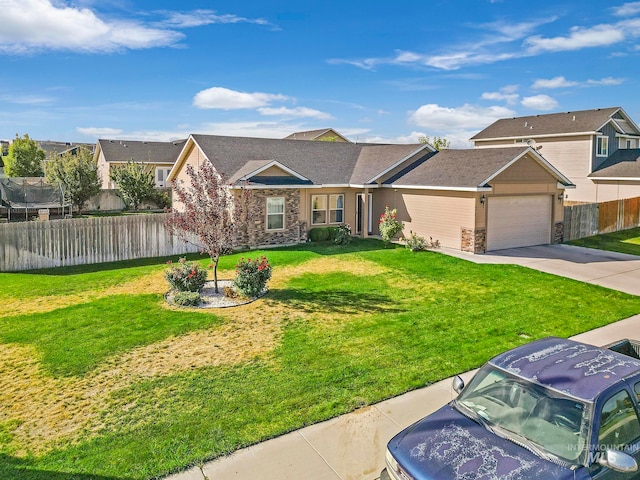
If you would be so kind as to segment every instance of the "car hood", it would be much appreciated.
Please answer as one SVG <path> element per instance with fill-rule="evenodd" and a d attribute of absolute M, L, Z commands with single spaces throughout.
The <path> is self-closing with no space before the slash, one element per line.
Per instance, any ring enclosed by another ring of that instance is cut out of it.
<path fill-rule="evenodd" d="M 518 480 L 546 478 L 551 479 L 572 479 L 587 478 L 584 467 L 574 471 L 543 459 L 528 450 L 492 433 L 448 405 L 447 405 L 403 431 L 391 440 L 388 445 L 389 451 L 406 471 L 416 480 L 447 479 L 480 480 Z"/>

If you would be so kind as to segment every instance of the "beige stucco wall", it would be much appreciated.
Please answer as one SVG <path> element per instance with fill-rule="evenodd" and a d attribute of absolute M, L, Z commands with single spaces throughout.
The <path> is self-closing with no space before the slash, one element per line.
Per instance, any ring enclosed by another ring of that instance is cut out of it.
<path fill-rule="evenodd" d="M 340 223 L 312 224 L 311 221 L 312 196 L 317 195 L 344 194 L 344 222 L 350 225 L 355 235 L 356 213 L 356 194 L 362 190 L 345 187 L 333 187 L 331 188 L 308 188 L 300 190 L 300 220 L 306 223 L 309 228 L 325 226 L 334 226 Z M 330 200 L 327 197 L 327 202 Z"/>

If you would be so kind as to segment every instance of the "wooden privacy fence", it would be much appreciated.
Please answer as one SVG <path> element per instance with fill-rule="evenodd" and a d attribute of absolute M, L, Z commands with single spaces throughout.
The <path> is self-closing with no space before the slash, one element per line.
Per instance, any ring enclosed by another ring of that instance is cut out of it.
<path fill-rule="evenodd" d="M 73 265 L 78 265 L 152 257 L 172 256 L 198 251 L 198 249 L 171 236 L 164 226 L 168 214 L 149 214 L 128 216 L 91 218 L 0 224 L 0 271 L 4 272 Z"/>
<path fill-rule="evenodd" d="M 617 200 L 608 202 L 567 206 L 564 207 L 564 240 L 567 241 L 594 235 L 618 231 L 636 227 L 640 224 L 640 197 Z"/>

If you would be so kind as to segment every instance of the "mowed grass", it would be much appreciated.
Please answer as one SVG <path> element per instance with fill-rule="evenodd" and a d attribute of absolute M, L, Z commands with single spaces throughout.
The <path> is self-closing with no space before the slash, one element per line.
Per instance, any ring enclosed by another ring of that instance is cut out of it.
<path fill-rule="evenodd" d="M 640 298 L 512 265 L 477 265 L 434 252 L 414 253 L 369 239 L 347 246 L 305 246 L 247 253 L 243 256 L 267 255 L 274 268 L 268 296 L 247 306 L 210 312 L 168 309 L 163 304 L 162 293 L 115 293 L 45 312 L 0 316 L 0 403 L 0 457 L 0 479 L 148 479 L 206 461 L 237 449 L 411 390 L 478 366 L 492 356 L 514 346 L 549 335 L 570 336 L 640 312 Z M 147 277 L 162 283 L 163 261 L 145 263 L 113 266 L 101 272 L 98 267 L 24 274 L 0 274 L 0 301 L 12 301 L 19 291 L 12 284 L 32 285 L 33 289 L 48 293 L 47 283 L 72 278 L 74 295 L 81 294 L 84 288 L 109 290 L 135 277 L 150 289 Z M 14 387 L 8 367 L 36 389 L 20 399 L 33 403 L 32 410 L 58 407 L 57 396 L 66 398 L 68 415 L 59 417 L 70 425 L 51 438 L 25 432 L 47 424 L 32 421 L 1 391 L 3 386 Z M 221 260 L 222 276 L 228 276 L 241 253 Z M 233 357 L 234 351 L 255 348 L 250 355 Z M 200 350 L 202 338 L 213 339 Z"/>
<path fill-rule="evenodd" d="M 606 234 L 598 235 L 570 241 L 569 244 L 584 247 L 611 251 L 640 256 L 640 227 Z"/>

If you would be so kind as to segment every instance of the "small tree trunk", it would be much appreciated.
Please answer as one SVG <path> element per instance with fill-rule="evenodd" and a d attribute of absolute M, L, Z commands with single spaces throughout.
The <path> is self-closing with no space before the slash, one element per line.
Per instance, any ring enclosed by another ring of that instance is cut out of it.
<path fill-rule="evenodd" d="M 219 255 L 216 255 L 215 258 L 212 258 L 213 263 L 214 267 L 213 269 L 214 277 L 214 290 L 216 294 L 219 293 L 218 286 L 217 272 L 217 268 L 219 260 Z"/>

